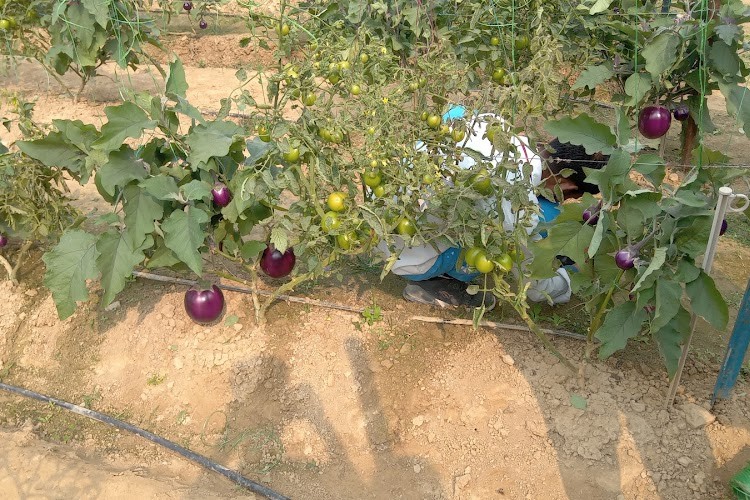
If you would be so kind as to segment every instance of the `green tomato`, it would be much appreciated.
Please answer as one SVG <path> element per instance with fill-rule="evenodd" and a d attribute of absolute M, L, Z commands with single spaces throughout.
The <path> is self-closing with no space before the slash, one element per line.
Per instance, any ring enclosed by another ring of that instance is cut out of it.
<path fill-rule="evenodd" d="M 399 221 L 396 229 L 398 234 L 405 236 L 412 236 L 416 233 L 417 229 L 415 223 L 408 219 L 404 217 Z"/>
<path fill-rule="evenodd" d="M 423 111 L 420 115 L 420 120 L 423 121 L 427 121 L 429 116 L 429 114 L 425 111 Z"/>
<path fill-rule="evenodd" d="M 382 180 L 382 176 L 380 172 L 376 170 L 366 170 L 363 176 L 364 182 L 368 187 L 372 188 L 376 188 L 381 184 Z"/>
<path fill-rule="evenodd" d="M 476 175 L 472 176 L 471 181 L 471 187 L 479 193 L 485 195 L 490 195 L 493 191 L 492 181 L 486 169 L 481 169 Z"/>
<path fill-rule="evenodd" d="M 332 85 L 336 85 L 339 82 L 341 78 L 339 73 L 337 72 L 333 72 L 328 74 L 328 80 Z"/>
<path fill-rule="evenodd" d="M 336 144 L 338 144 L 342 142 L 344 137 L 342 132 L 337 130 L 331 133 L 331 141 Z"/>
<path fill-rule="evenodd" d="M 418 82 L 413 82 L 409 83 L 409 90 L 414 91 L 416 91 L 419 87 L 419 86 Z"/>
<path fill-rule="evenodd" d="M 505 272 L 509 272 L 513 266 L 513 260 L 511 256 L 507 253 L 503 253 L 500 257 L 496 259 L 497 265 L 498 263 L 499 268 Z"/>
<path fill-rule="evenodd" d="M 344 71 L 349 70 L 351 66 L 349 62 L 349 61 L 346 60 L 339 63 L 339 68 Z"/>
<path fill-rule="evenodd" d="M 492 36 L 490 40 L 490 45 L 495 46 L 499 46 L 501 42 L 499 37 L 495 36 Z"/>
<path fill-rule="evenodd" d="M 475 246 L 468 249 L 465 254 L 464 258 L 467 265 L 471 267 L 475 267 L 476 260 L 479 255 L 484 253 L 484 250 L 480 247 Z"/>
<path fill-rule="evenodd" d="M 270 142 L 271 138 L 270 134 L 266 126 L 262 125 L 257 128 L 258 137 L 264 142 Z"/>
<path fill-rule="evenodd" d="M 361 92 L 361 88 L 359 85 L 355 84 L 351 86 L 350 91 L 352 95 L 356 96 L 360 94 Z"/>
<path fill-rule="evenodd" d="M 376 131 L 374 127 L 369 127 L 367 130 L 367 134 L 372 135 L 374 135 Z"/>
<path fill-rule="evenodd" d="M 277 31 L 281 36 L 285 36 L 289 35 L 290 31 L 290 26 L 287 24 L 282 24 L 278 26 L 277 27 Z"/>
<path fill-rule="evenodd" d="M 461 142 L 465 137 L 465 130 L 456 128 L 454 128 L 451 133 L 451 136 L 454 142 Z"/>
<path fill-rule="evenodd" d="M 530 38 L 526 35 L 522 35 L 515 38 L 515 48 L 519 50 L 524 50 L 530 47 Z"/>
<path fill-rule="evenodd" d="M 427 119 L 427 123 L 429 127 L 435 129 L 439 128 L 440 124 L 441 124 L 441 120 L 440 116 L 436 115 L 429 115 Z"/>
<path fill-rule="evenodd" d="M 373 194 L 377 197 L 379 198 L 384 196 L 385 194 L 385 186 L 381 184 L 373 188 Z"/>
<path fill-rule="evenodd" d="M 317 99 L 316 95 L 312 93 L 308 94 L 306 94 L 303 99 L 303 101 L 304 105 L 310 107 L 314 105 Z"/>
<path fill-rule="evenodd" d="M 431 174 L 424 174 L 422 178 L 423 185 L 424 184 L 429 185 L 433 183 L 434 183 L 435 179 L 433 175 Z"/>
<path fill-rule="evenodd" d="M 324 216 L 321 221 L 321 229 L 327 233 L 334 231 L 340 227 L 341 221 L 337 213 L 333 211 L 328 211 Z"/>
<path fill-rule="evenodd" d="M 360 61 L 362 64 L 366 64 L 369 60 L 369 55 L 365 53 L 361 53 L 363 54 L 360 54 Z"/>
<path fill-rule="evenodd" d="M 332 135 L 330 131 L 326 128 L 322 128 L 319 132 L 319 136 L 325 141 L 328 142 L 332 142 Z"/>
<path fill-rule="evenodd" d="M 490 260 L 484 252 L 483 252 L 476 256 L 474 267 L 482 274 L 487 274 L 493 271 L 495 267 L 495 265 L 492 260 Z"/>
<path fill-rule="evenodd" d="M 329 209 L 335 212 L 340 212 L 344 210 L 346 206 L 347 195 L 343 192 L 338 191 L 330 194 L 327 199 L 327 205 Z"/>
<path fill-rule="evenodd" d="M 336 236 L 336 240 L 339 247 L 345 250 L 349 250 L 353 246 L 354 246 L 358 243 L 356 233 L 350 232 L 351 233 L 340 234 Z"/>
<path fill-rule="evenodd" d="M 1 19 L 3 20 L 0 20 L 0 30 L 7 30 L 9 29 L 11 25 L 9 20 L 5 19 Z"/>
<path fill-rule="evenodd" d="M 498 83 L 496 84 L 501 84 L 505 83 L 505 81 L 506 71 L 502 68 L 498 68 L 493 71 L 492 78 L 493 82 Z"/>
<path fill-rule="evenodd" d="M 300 156 L 300 152 L 298 148 L 291 148 L 288 152 L 284 153 L 283 156 L 284 160 L 290 163 L 293 163 L 298 161 Z"/>

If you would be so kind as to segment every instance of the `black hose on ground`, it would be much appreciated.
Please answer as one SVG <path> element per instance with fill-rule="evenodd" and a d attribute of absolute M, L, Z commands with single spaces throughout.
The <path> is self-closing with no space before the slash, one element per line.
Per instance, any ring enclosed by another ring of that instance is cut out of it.
<path fill-rule="evenodd" d="M 13 386 L 0 382 L 0 389 L 26 397 L 55 405 L 78 414 L 138 435 L 181 455 L 186 458 L 206 468 L 222 475 L 244 488 L 273 500 L 290 500 L 289 498 L 274 491 L 269 488 L 244 477 L 237 472 L 227 468 L 203 456 L 147 431 L 128 423 L 98 412 L 25 389 Z"/>

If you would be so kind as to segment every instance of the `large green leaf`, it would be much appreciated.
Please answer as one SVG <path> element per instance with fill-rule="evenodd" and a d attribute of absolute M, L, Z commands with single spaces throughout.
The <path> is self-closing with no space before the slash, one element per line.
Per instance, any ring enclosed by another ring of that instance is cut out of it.
<path fill-rule="evenodd" d="M 716 40 L 708 47 L 708 60 L 711 67 L 724 77 L 725 80 L 729 82 L 734 81 L 738 77 L 740 72 L 741 62 L 736 50 L 726 44 L 722 41 Z"/>
<path fill-rule="evenodd" d="M 206 168 L 206 165 L 210 158 L 226 156 L 229 152 L 231 147 L 235 141 L 235 136 L 240 136 L 243 132 L 242 128 L 232 122 L 224 121 L 213 121 L 204 125 L 200 124 L 195 127 L 185 140 L 190 149 L 190 152 L 187 159 L 193 170 L 200 168 Z"/>
<path fill-rule="evenodd" d="M 176 59 L 170 64 L 169 75 L 166 84 L 166 93 L 185 98 L 188 87 L 186 80 L 184 68 L 180 59 Z"/>
<path fill-rule="evenodd" d="M 202 275 L 202 258 L 199 250 L 204 242 L 205 234 L 201 226 L 209 221 L 209 214 L 197 208 L 188 206 L 185 210 L 175 210 L 162 225 L 166 245 L 180 260 L 186 264 L 198 275 Z"/>
<path fill-rule="evenodd" d="M 147 175 L 146 166 L 142 161 L 136 158 L 133 150 L 128 146 L 123 144 L 120 149 L 109 154 L 108 161 L 99 172 L 102 186 L 109 195 L 114 195 L 117 187 L 123 188 L 132 181 L 144 179 Z"/>
<path fill-rule="evenodd" d="M 655 303 L 655 316 L 651 323 L 651 333 L 656 332 L 666 326 L 678 312 L 681 307 L 681 300 L 683 292 L 681 284 L 675 281 L 668 279 L 662 279 L 656 282 Z"/>
<path fill-rule="evenodd" d="M 108 25 L 110 17 L 109 13 L 109 9 L 111 2 L 108 0 L 81 0 L 81 4 L 92 16 L 93 14 L 95 20 L 101 27 L 106 29 Z"/>
<path fill-rule="evenodd" d="M 555 272 L 553 265 L 556 255 L 563 255 L 569 257 L 575 262 L 584 262 L 587 258 L 586 249 L 590 244 L 595 230 L 592 226 L 570 221 L 572 222 L 563 222 L 554 225 L 549 229 L 547 237 L 534 243 L 532 247 L 534 258 L 530 266 L 532 277 L 541 278 L 552 276 Z"/>
<path fill-rule="evenodd" d="M 125 232 L 121 232 L 115 229 L 111 229 L 99 237 L 96 247 L 99 253 L 97 260 L 97 266 L 102 273 L 101 284 L 104 291 L 102 302 L 105 307 L 111 303 L 119 292 L 123 290 L 135 267 L 146 259 L 143 250 L 153 245 L 153 240 L 150 236 L 144 240 L 142 244 L 136 247 L 131 244 L 131 239 Z"/>
<path fill-rule="evenodd" d="M 129 138 L 140 138 L 144 130 L 155 127 L 157 122 L 153 120 L 149 120 L 145 111 L 132 102 L 127 101 L 122 104 L 117 106 L 110 106 L 105 108 L 105 113 L 108 120 L 102 127 L 101 132 L 101 136 L 93 145 L 95 148 L 107 151 L 111 151 L 117 149 L 124 144 L 125 140 Z"/>
<path fill-rule="evenodd" d="M 94 279 L 99 275 L 95 264 L 98 254 L 96 247 L 96 237 L 81 230 L 74 230 L 64 233 L 59 242 L 52 250 L 44 254 L 43 259 L 46 265 L 45 284 L 50 290 L 54 299 L 60 319 L 65 319 L 72 315 L 75 310 L 77 301 L 84 301 L 88 299 L 88 291 L 85 280 Z"/>
<path fill-rule="evenodd" d="M 641 275 L 638 281 L 630 292 L 635 293 L 643 287 L 648 287 L 652 286 L 654 282 L 661 274 L 661 269 L 666 259 L 667 248 L 663 247 L 656 249 L 650 263 Z"/>
<path fill-rule="evenodd" d="M 598 354 L 601 359 L 605 359 L 617 351 L 625 348 L 628 340 L 638 335 L 647 316 L 643 309 L 638 309 L 635 301 L 629 301 L 618 305 L 608 312 L 602 325 L 595 334 L 601 343 Z"/>
<path fill-rule="evenodd" d="M 712 217 L 707 215 L 706 216 L 692 217 L 689 220 L 689 225 L 685 227 L 680 228 L 674 240 L 680 251 L 694 258 L 702 253 L 706 250 L 712 222 Z"/>
<path fill-rule="evenodd" d="M 603 83 L 614 75 L 611 64 L 601 64 L 599 65 L 589 65 L 581 73 L 574 84 L 571 88 L 572 90 L 576 90 L 585 88 L 594 89 L 599 85 Z"/>
<path fill-rule="evenodd" d="M 625 82 L 625 93 L 632 98 L 626 104 L 636 107 L 649 92 L 652 86 L 651 79 L 646 75 L 642 73 L 634 73 L 627 78 Z"/>
<path fill-rule="evenodd" d="M 660 78 L 662 74 L 673 66 L 676 62 L 681 39 L 679 35 L 672 31 L 663 31 L 652 40 L 642 52 L 643 56 L 646 61 L 646 70 L 656 79 Z"/>
<path fill-rule="evenodd" d="M 156 176 L 143 180 L 140 184 L 149 194 L 160 200 L 179 200 L 179 189 L 177 183 L 172 176 L 161 176 Z"/>
<path fill-rule="evenodd" d="M 18 141 L 16 144 L 22 152 L 48 166 L 53 166 L 66 169 L 77 175 L 81 170 L 82 163 L 86 156 L 82 150 L 73 144 L 67 141 L 64 135 L 60 132 L 52 132 L 43 138 L 31 141 Z"/>
<path fill-rule="evenodd" d="M 623 184 L 628 178 L 628 174 L 631 167 L 631 157 L 626 151 L 619 149 L 612 153 L 607 164 L 602 169 L 598 169 L 583 168 L 587 175 L 586 182 L 598 185 L 605 199 L 611 199 L 614 195 L 616 191 L 616 187 Z"/>
<path fill-rule="evenodd" d="M 691 282 L 686 284 L 686 291 L 691 303 L 691 307 L 694 313 L 702 317 L 717 329 L 722 331 L 726 328 L 728 321 L 728 308 L 727 304 L 718 290 L 712 278 L 704 272 L 702 270 L 697 279 Z"/>
<path fill-rule="evenodd" d="M 690 328 L 690 314 L 677 302 L 678 309 L 676 313 L 668 323 L 653 334 L 665 363 L 670 380 L 676 372 L 681 354 L 681 346 L 685 341 Z"/>
<path fill-rule="evenodd" d="M 203 200 L 210 197 L 212 187 L 207 183 L 195 179 L 184 185 L 180 186 L 180 190 L 183 194 L 184 199 L 188 201 L 199 200 Z"/>
<path fill-rule="evenodd" d="M 612 153 L 617 141 L 616 137 L 608 126 L 598 122 L 587 114 L 584 113 L 574 118 L 567 117 L 557 120 L 552 120 L 545 123 L 545 128 L 549 133 L 558 137 L 560 141 L 583 146 L 588 154 L 593 154 L 599 152 L 606 154 Z"/>
<path fill-rule="evenodd" d="M 164 209 L 162 205 L 143 188 L 135 185 L 128 185 L 124 191 L 124 220 L 126 227 L 126 234 L 129 239 L 129 243 L 131 247 L 136 248 L 140 246 L 146 238 L 146 235 L 151 234 L 155 228 L 155 221 L 161 219 L 164 213 Z"/>
<path fill-rule="evenodd" d="M 665 176 L 665 163 L 662 157 L 656 154 L 646 153 L 638 156 L 632 167 L 634 170 L 642 174 L 655 187 L 660 187 Z"/>
<path fill-rule="evenodd" d="M 730 115 L 736 117 L 737 121 L 741 125 L 746 136 L 750 138 L 750 93 L 746 87 L 735 84 L 728 84 L 719 82 L 719 87 L 725 98 L 727 110 Z"/>

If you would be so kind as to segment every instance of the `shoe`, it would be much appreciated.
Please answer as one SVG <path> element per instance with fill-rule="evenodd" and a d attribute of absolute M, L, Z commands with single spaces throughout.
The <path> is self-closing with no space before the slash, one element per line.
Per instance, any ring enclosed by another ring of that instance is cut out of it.
<path fill-rule="evenodd" d="M 408 301 L 420 303 L 444 308 L 451 307 L 466 306 L 472 308 L 480 308 L 484 302 L 485 311 L 490 311 L 496 306 L 496 298 L 490 293 L 478 293 L 474 295 L 467 293 L 467 284 L 463 282 L 453 279 L 436 278 L 430 280 L 411 282 L 404 288 L 403 297 Z"/>

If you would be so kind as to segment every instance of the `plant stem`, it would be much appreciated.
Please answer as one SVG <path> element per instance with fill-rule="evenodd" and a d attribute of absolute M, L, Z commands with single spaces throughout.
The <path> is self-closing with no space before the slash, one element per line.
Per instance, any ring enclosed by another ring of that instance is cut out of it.
<path fill-rule="evenodd" d="M 514 304 L 513 306 L 531 331 L 538 337 L 544 346 L 546 348 L 561 362 L 572 371 L 575 372 L 575 366 L 559 352 L 549 338 L 530 317 L 527 312 L 526 308 L 524 304 Z"/>
<path fill-rule="evenodd" d="M 613 294 L 619 283 L 625 271 L 621 269 L 607 292 L 590 324 L 587 334 L 586 346 L 584 356 L 579 367 L 579 377 L 582 383 L 585 363 L 590 359 L 595 347 L 594 342 L 594 333 L 600 328 L 604 314 Z"/>
<path fill-rule="evenodd" d="M 18 284 L 17 275 L 18 271 L 20 268 L 23 260 L 26 255 L 30 249 L 33 243 L 31 240 L 26 240 L 19 250 L 17 257 L 16 263 L 12 270 L 11 279 L 15 284 Z"/>
<path fill-rule="evenodd" d="M 9 278 L 11 282 L 14 286 L 19 285 L 15 278 L 15 274 L 13 268 L 8 260 L 4 256 L 0 255 L 0 262 L 7 272 Z"/>

